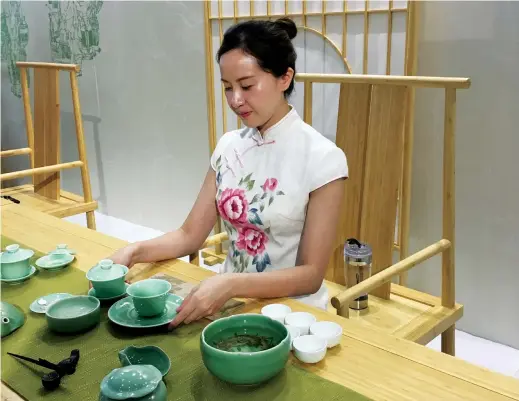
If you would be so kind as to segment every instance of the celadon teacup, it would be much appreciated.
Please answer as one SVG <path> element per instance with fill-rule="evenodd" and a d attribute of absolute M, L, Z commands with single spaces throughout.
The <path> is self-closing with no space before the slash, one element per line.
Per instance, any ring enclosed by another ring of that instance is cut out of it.
<path fill-rule="evenodd" d="M 146 279 L 132 284 L 126 289 L 126 293 L 131 297 L 137 314 L 143 317 L 149 317 L 158 315 L 164 313 L 167 298 L 172 286 L 168 281 L 160 279 Z"/>

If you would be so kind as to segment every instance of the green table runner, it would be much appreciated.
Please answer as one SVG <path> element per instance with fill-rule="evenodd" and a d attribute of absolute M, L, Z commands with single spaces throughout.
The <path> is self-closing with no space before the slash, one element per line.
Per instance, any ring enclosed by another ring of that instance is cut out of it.
<path fill-rule="evenodd" d="M 29 309 L 30 303 L 40 296 L 55 292 L 68 292 L 74 294 L 87 294 L 88 282 L 83 271 L 70 266 L 60 272 L 52 273 L 40 271 L 29 280 L 19 285 L 2 285 L 2 300 L 17 305 L 26 313 L 26 321 L 23 327 L 2 339 L 1 379 L 27 400 L 68 400 L 93 401 L 98 399 L 100 382 L 112 369 L 120 367 L 118 351 L 130 345 L 155 345 L 161 347 L 171 358 L 172 368 L 164 380 L 168 390 L 168 400 L 209 400 L 213 401 L 236 400 L 295 400 L 299 401 L 320 400 L 368 401 L 366 397 L 319 377 L 289 362 L 283 372 L 264 385 L 254 388 L 242 388 L 225 384 L 210 374 L 203 364 L 199 347 L 199 336 L 204 324 L 196 323 L 181 327 L 171 333 L 164 329 L 133 330 L 116 326 L 107 319 L 108 305 L 102 307 L 101 323 L 90 331 L 77 335 L 57 335 L 48 330 L 44 315 L 32 313 Z M 35 365 L 19 361 L 6 354 L 11 352 L 35 358 L 44 358 L 55 363 L 68 356 L 73 348 L 80 349 L 80 359 L 76 373 L 63 379 L 60 388 L 52 392 L 45 391 L 41 385 L 41 376 L 48 371 Z M 12 241 L 2 236 L 2 249 Z"/>

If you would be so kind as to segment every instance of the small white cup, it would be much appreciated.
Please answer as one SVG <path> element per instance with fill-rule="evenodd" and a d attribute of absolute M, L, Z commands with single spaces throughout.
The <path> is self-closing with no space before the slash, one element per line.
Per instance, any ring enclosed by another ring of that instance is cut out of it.
<path fill-rule="evenodd" d="M 282 304 L 271 304 L 267 305 L 260 310 L 262 314 L 269 317 L 274 320 L 278 321 L 283 324 L 285 323 L 285 318 L 287 314 L 291 313 L 291 309 L 289 306 Z"/>
<path fill-rule="evenodd" d="M 327 347 L 331 348 L 339 344 L 342 336 L 342 327 L 338 324 L 334 322 L 326 321 L 321 321 L 313 324 L 310 328 L 310 334 L 315 335 L 323 339 L 327 342 Z"/>
<path fill-rule="evenodd" d="M 291 348 L 293 351 L 293 341 L 300 336 L 300 332 L 299 328 L 295 327 L 296 326 L 285 325 L 290 335 L 291 341 Z"/>
<path fill-rule="evenodd" d="M 285 315 L 285 324 L 297 327 L 300 331 L 300 335 L 303 336 L 309 334 L 309 329 L 312 324 L 316 322 L 315 316 L 310 313 L 306 312 L 293 312 Z"/>
<path fill-rule="evenodd" d="M 304 335 L 295 339 L 293 343 L 294 353 L 296 357 L 300 360 L 305 363 L 316 363 L 321 361 L 325 357 L 327 350 L 327 342 L 323 339 L 317 336 L 313 335 Z"/>

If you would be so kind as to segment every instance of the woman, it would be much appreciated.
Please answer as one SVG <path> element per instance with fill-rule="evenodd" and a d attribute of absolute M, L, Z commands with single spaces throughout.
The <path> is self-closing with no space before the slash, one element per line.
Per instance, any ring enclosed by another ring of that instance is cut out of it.
<path fill-rule="evenodd" d="M 241 119 L 245 128 L 223 134 L 211 158 L 211 164 L 196 202 L 181 228 L 153 239 L 131 244 L 115 253 L 110 259 L 130 267 L 136 263 L 151 262 L 182 257 L 196 252 L 207 238 L 220 215 L 230 239 L 229 253 L 220 273 L 202 282 L 184 300 L 171 327 L 194 321 L 214 313 L 228 300 L 234 297 L 258 298 L 297 297 L 302 301 L 326 308 L 328 295 L 323 280 L 334 242 L 344 187 L 343 181 L 348 175 L 346 158 L 341 149 L 304 122 L 287 101 L 294 88 L 296 53 L 291 41 L 298 33 L 295 25 L 289 18 L 275 21 L 249 21 L 235 25 L 226 32 L 217 56 L 228 105 Z"/>

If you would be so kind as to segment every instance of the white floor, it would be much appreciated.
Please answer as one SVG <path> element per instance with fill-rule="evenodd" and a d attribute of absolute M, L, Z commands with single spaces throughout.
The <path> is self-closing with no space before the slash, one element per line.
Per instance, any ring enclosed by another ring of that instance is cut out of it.
<path fill-rule="evenodd" d="M 467 361 L 472 363 L 506 375 L 513 376 L 519 380 L 519 350 L 456 330 L 456 356 Z M 132 242 L 152 238 L 162 234 L 162 232 L 156 230 L 141 226 L 116 218 L 96 213 L 97 230 L 106 234 Z M 84 214 L 66 218 L 68 220 L 81 225 L 86 226 L 86 220 Z M 428 347 L 439 351 L 441 342 L 439 337 L 428 344 Z M 214 266 L 211 270 L 217 270 Z"/>

